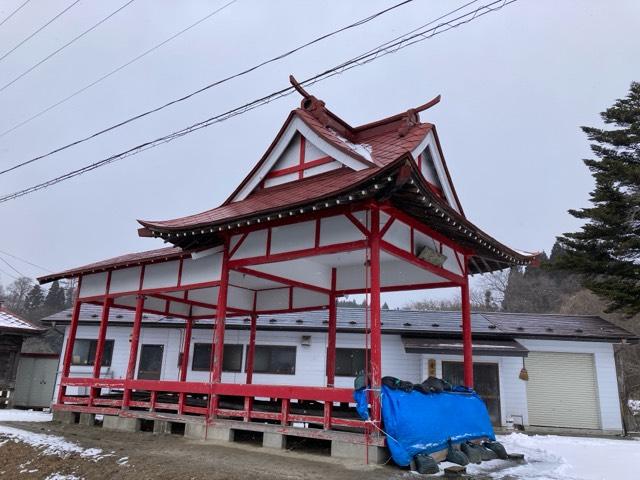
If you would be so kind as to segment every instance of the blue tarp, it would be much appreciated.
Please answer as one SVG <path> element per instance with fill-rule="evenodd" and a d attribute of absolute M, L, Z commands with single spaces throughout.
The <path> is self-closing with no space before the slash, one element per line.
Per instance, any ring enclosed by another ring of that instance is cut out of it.
<path fill-rule="evenodd" d="M 422 453 L 429 454 L 447 448 L 449 441 L 454 444 L 485 437 L 495 441 L 495 436 L 488 412 L 483 401 L 475 392 L 460 388 L 455 391 L 438 393 L 424 393 L 416 391 L 407 392 L 383 386 L 381 392 L 383 428 L 387 436 L 387 443 L 394 462 L 401 466 L 407 466 L 415 455 Z M 354 397 L 358 405 L 358 412 L 368 418 L 366 403 L 366 391 L 362 389 L 354 392 Z"/>

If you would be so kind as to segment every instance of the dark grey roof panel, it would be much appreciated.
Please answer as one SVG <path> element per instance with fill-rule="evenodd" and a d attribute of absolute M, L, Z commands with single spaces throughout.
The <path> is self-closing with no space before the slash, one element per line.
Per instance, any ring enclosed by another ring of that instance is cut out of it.
<path fill-rule="evenodd" d="M 472 314 L 472 325 L 474 334 L 487 337 L 491 336 L 552 338 L 635 340 L 637 336 L 596 316 L 584 316 L 496 313 L 477 312 Z M 462 333 L 460 312 L 395 310 L 381 310 L 382 332 L 406 334 L 458 336 Z M 260 329 L 302 330 L 326 330 L 328 323 L 328 311 L 324 309 L 299 313 L 290 313 L 271 315 L 259 315 L 257 324 Z M 364 330 L 368 320 L 365 309 L 340 307 L 337 310 L 337 327 L 339 331 L 349 331 L 360 332 Z M 100 305 L 82 304 L 80 322 L 95 323 L 100 321 L 102 308 Z M 184 320 L 172 317 L 144 313 L 143 324 L 163 325 L 184 325 Z M 130 310 L 112 308 L 109 315 L 109 323 L 133 323 L 134 312 Z M 45 318 L 43 322 L 64 324 L 70 322 L 72 309 L 68 309 Z M 248 328 L 249 317 L 232 317 L 227 319 L 226 323 L 229 328 Z M 210 325 L 212 320 L 199 320 L 196 325 Z"/>

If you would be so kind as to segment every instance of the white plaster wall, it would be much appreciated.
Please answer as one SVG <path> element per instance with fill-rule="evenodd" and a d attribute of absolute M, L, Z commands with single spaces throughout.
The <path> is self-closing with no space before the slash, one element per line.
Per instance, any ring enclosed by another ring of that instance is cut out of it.
<path fill-rule="evenodd" d="M 101 272 L 99 273 L 91 274 L 82 276 L 81 286 L 80 291 L 80 297 L 89 297 L 99 295 L 103 295 L 106 290 L 107 272 Z"/>

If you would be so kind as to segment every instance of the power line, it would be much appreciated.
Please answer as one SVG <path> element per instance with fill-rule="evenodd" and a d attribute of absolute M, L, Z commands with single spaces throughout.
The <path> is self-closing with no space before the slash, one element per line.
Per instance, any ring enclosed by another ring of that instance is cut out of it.
<path fill-rule="evenodd" d="M 16 280 L 19 278 L 11 274 L 5 270 L 1 268 L 0 269 L 0 273 L 3 273 L 13 279 Z"/>
<path fill-rule="evenodd" d="M 159 111 L 170 106 L 189 99 L 194 96 L 234 79 L 250 73 L 264 66 L 287 57 L 301 50 L 344 31 L 351 29 L 369 22 L 386 13 L 413 1 L 414 0 L 405 0 L 339 29 L 323 35 L 284 53 L 222 79 L 216 81 L 188 94 L 125 120 L 66 145 L 55 149 L 49 152 L 0 171 L 0 175 L 7 173 L 87 141 Z M 68 100 L 82 91 L 93 86 L 90 85 L 86 87 L 19 124 L 0 134 L 1 137 L 43 114 L 47 111 Z M 475 0 L 459 8 L 464 7 L 476 1 Z"/>
<path fill-rule="evenodd" d="M 81 0 L 76 0 L 76 1 L 64 9 L 55 16 L 50 20 L 36 30 L 0 57 L 0 61 L 4 60 L 8 56 L 16 50 L 21 46 L 32 38 L 65 13 L 78 3 Z"/>
<path fill-rule="evenodd" d="M 48 187 L 96 169 L 114 162 L 142 152 L 212 125 L 219 123 L 293 93 L 294 87 L 287 87 L 228 111 L 169 134 L 138 145 L 127 150 L 38 184 L 0 197 L 0 204 Z M 516 2 L 518 0 L 496 0 L 446 22 L 441 23 L 429 29 L 419 31 L 401 40 L 389 43 L 346 61 L 339 65 L 299 83 L 303 86 L 309 86 L 326 79 L 354 68 L 371 62 L 377 59 L 433 37 L 470 22 L 487 14 L 499 10 L 505 6 Z M 450 12 L 429 23 L 434 22 L 451 14 Z"/>
<path fill-rule="evenodd" d="M 29 3 L 30 0 L 27 0 L 19 6 L 3 20 L 0 22 L 0 26 L 1 26 L 10 19 L 17 13 L 25 6 Z"/>
<path fill-rule="evenodd" d="M 233 0 L 223 6 L 215 10 L 199 20 L 137 56 L 90 83 L 64 98 L 8 129 L 0 133 L 0 138 L 29 123 L 39 117 L 73 98 L 115 74 L 116 73 L 132 64 L 188 31 L 216 14 L 237 1 Z M 0 172 L 1 174 L 6 172 Z"/>
<path fill-rule="evenodd" d="M 23 277 L 27 276 L 25 275 L 14 267 L 14 266 L 2 257 L 0 255 L 0 260 L 8 266 L 20 276 Z"/>
<path fill-rule="evenodd" d="M 129 0 L 129 1 L 105 17 L 88 29 L 84 31 L 48 55 L 6 84 L 0 87 L 0 93 L 6 89 L 38 67 L 89 33 L 95 29 L 132 3 L 135 0 Z"/>
<path fill-rule="evenodd" d="M 5 251 L 1 250 L 0 249 L 0 253 L 20 261 L 44 271 L 52 273 L 52 270 L 49 269 L 40 265 L 33 263 L 25 259 Z"/>

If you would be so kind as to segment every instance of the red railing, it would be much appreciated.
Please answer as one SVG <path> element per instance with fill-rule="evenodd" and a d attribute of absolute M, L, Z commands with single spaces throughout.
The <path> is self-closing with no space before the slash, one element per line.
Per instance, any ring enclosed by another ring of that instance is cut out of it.
<path fill-rule="evenodd" d="M 238 409 L 228 408 L 215 408 L 211 413 L 217 417 L 239 418 L 245 421 L 258 420 L 267 420 L 278 421 L 283 425 L 288 425 L 293 422 L 321 424 L 326 429 L 336 426 L 363 428 L 365 423 L 355 418 L 340 418 L 332 415 L 332 408 L 324 408 L 320 415 L 291 413 L 292 401 L 315 401 L 331 405 L 335 403 L 353 403 L 353 390 L 346 388 L 338 388 L 303 386 L 219 383 L 214 384 L 194 382 L 81 378 L 73 377 L 64 377 L 60 384 L 67 387 L 106 388 L 115 390 L 143 392 L 148 392 L 148 400 L 127 400 L 125 406 L 123 398 L 110 398 L 64 395 L 61 403 L 54 408 L 117 414 L 120 408 L 140 408 L 152 411 L 160 410 L 173 411 L 179 414 L 195 414 L 208 416 L 213 396 L 244 397 L 243 407 Z M 264 398 L 273 400 L 280 403 L 279 411 L 261 411 L 254 408 L 254 400 Z M 205 406 L 187 405 L 187 395 L 199 395 L 205 399 Z M 177 403 L 159 402 L 158 395 L 167 393 L 178 394 Z"/>

